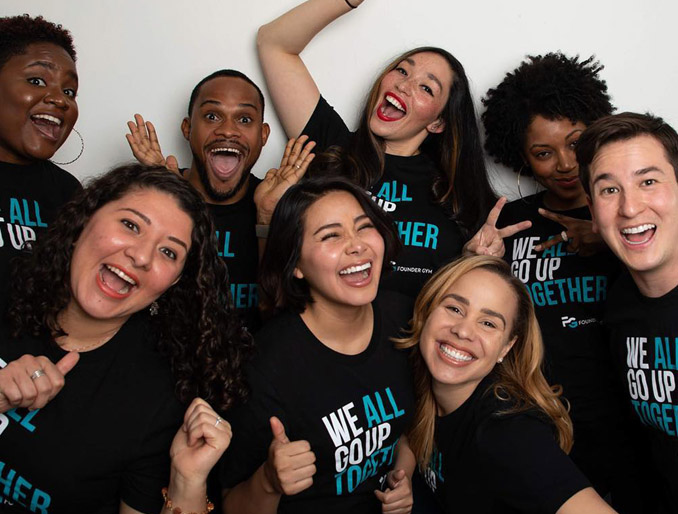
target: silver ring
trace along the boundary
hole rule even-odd
[[[35,380],[39,378],[44,375],[45,375],[45,371],[42,369],[40,368],[36,370],[30,375],[31,380]]]
[[[563,242],[567,242],[569,239],[569,238],[566,231],[564,229],[560,234],[563,241]]]
[[[217,426],[223,421],[221,417],[217,416],[216,421],[214,426],[216,427]]]
[[[296,164],[294,165],[297,170],[298,170],[302,167],[300,165]]]

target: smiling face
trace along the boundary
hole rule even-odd
[[[78,107],[75,99],[78,86],[78,78],[74,61],[63,48],[51,43],[34,43],[27,47],[25,53],[11,57],[0,70],[0,161],[18,164],[28,164],[32,162],[51,158],[69,135],[78,117]]]
[[[269,126],[263,122],[263,108],[257,90],[245,80],[235,77],[217,77],[203,84],[196,99],[190,118],[183,119],[182,130],[185,138],[189,141],[193,157],[193,169],[189,180],[209,203],[235,203],[244,196],[250,172],[256,162],[269,135]]]
[[[509,284],[497,274],[478,267],[460,277],[446,292],[440,304],[435,307],[427,319],[420,335],[420,351],[432,377],[434,394],[439,405],[448,413],[460,406],[472,393],[483,378],[489,374],[500,359],[506,355],[516,340],[510,337],[517,310],[517,299]]]
[[[535,180],[547,189],[544,199],[545,204],[549,207],[556,210],[566,210],[584,206],[586,202],[585,194],[580,182],[578,174],[578,164],[576,159],[575,150],[579,137],[586,127],[582,122],[573,123],[567,119],[548,120],[538,114],[529,125],[525,135],[525,143],[522,150],[525,158],[534,175]]]
[[[414,155],[429,133],[440,133],[445,129],[444,122],[439,118],[449,98],[453,80],[453,73],[449,63],[441,55],[431,52],[421,52],[406,58],[384,76],[379,86],[377,103],[372,112],[369,124],[371,131],[376,135],[384,138],[387,153],[398,155]]]
[[[618,257],[629,269],[640,290],[648,296],[659,296],[678,285],[678,194],[678,185],[674,169],[668,161],[663,146],[655,137],[644,135],[627,140],[606,144],[598,151],[590,166],[591,204],[594,228]]]
[[[166,193],[150,189],[131,191],[121,198],[105,205],[95,212],[84,228],[74,247],[70,272],[72,298],[66,310],[79,313],[88,319],[103,320],[119,320],[123,324],[130,315],[143,309],[160,296],[179,279],[190,247],[193,223],[189,215],[182,211],[174,198]]]
[[[309,285],[311,296],[317,306],[364,306],[373,301],[376,296],[384,255],[384,240],[356,199],[349,192],[335,191],[330,192],[313,203],[305,213],[301,254],[294,272],[296,278],[305,279]]]

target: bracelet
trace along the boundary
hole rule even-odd
[[[356,9],[358,7],[353,5],[348,1],[350,0],[345,0],[346,4],[352,9]]]
[[[268,238],[269,232],[269,225],[256,224],[255,229],[256,237],[260,239],[264,239]]]
[[[172,500],[168,496],[168,488],[163,486],[162,490],[162,494],[164,502],[164,508],[172,512],[172,514],[208,514],[214,510],[214,505],[206,496],[206,509],[200,513],[192,512],[184,513],[180,507],[174,506]]]

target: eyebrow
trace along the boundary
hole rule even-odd
[[[435,75],[431,73],[427,73],[427,77],[436,83],[440,90],[444,89],[441,82]],[[405,61],[411,65],[416,67],[416,62],[411,58],[406,58]]]
[[[53,71],[57,69],[53,62],[47,61],[34,61],[26,66],[25,69],[29,69],[33,67],[39,67],[47,69]],[[78,75],[71,70],[67,71],[67,75],[76,81],[76,84],[78,81]]]
[[[565,137],[566,140],[576,133],[578,132],[579,133],[583,132],[584,129],[575,129],[568,133]],[[548,147],[551,145],[540,143],[536,143],[532,145],[531,144],[530,149],[532,149],[536,147]]]
[[[207,99],[201,103],[199,107],[202,107],[207,104],[220,106],[224,104],[216,100],[211,99]],[[255,104],[244,102],[246,103],[239,103],[238,106],[240,108],[251,108],[255,110],[256,111],[260,110],[259,109]]]
[[[633,173],[634,176],[641,176],[654,171],[659,172],[663,174],[663,170],[655,166],[650,166],[648,167],[642,168],[635,171]],[[595,178],[592,182],[592,186],[593,185],[602,180],[612,180],[612,174],[608,173],[602,173]]]
[[[147,225],[152,225],[151,219],[142,213],[135,209],[127,207],[118,209],[122,211],[127,211],[131,212],[135,214],[144,221]],[[168,239],[182,246],[188,252],[188,247],[186,243],[179,239],[174,236],[169,235]]]
[[[485,314],[495,317],[501,320],[505,328],[507,325],[506,320],[502,314],[494,310],[485,308],[481,308],[480,311]],[[450,293],[443,298],[443,300],[447,298],[452,298],[465,305],[469,307],[470,303],[469,300],[459,295],[452,293]]]
[[[324,225],[320,227],[316,230],[313,232],[313,236],[317,235],[320,232],[327,229],[341,227],[341,223],[335,222],[337,223],[332,223]],[[354,224],[356,224],[362,220],[362,219],[369,218],[366,214],[362,214],[357,216],[354,218]]]

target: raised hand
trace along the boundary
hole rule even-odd
[[[54,365],[47,357],[41,356],[24,355],[18,359],[9,363],[6,367],[0,370],[0,414],[14,408],[38,409],[43,407],[56,396],[65,384],[65,375],[75,366],[79,359],[79,354],[75,352],[70,352]]]
[[[291,442],[287,436],[282,422],[275,416],[270,418],[270,422],[273,438],[269,448],[269,454],[268,459],[264,465],[264,475],[272,492],[287,495],[297,494],[311,486],[316,469],[315,462],[316,458],[308,442],[303,440]]]
[[[230,424],[219,416],[206,401],[196,397],[186,410],[183,423],[175,436],[170,449],[170,454],[172,461],[172,472],[187,481],[204,481],[213,467],[230,444],[232,433]]]
[[[134,114],[135,121],[128,121],[127,124],[131,134],[126,134],[126,138],[134,156],[140,163],[150,166],[163,166],[175,173],[179,173],[179,168],[177,159],[171,155],[166,158],[163,156],[155,128],[150,121],[145,122],[143,118],[140,114]]]
[[[503,257],[505,250],[503,239],[513,235],[532,226],[531,221],[524,221],[499,229],[496,228],[496,224],[502,209],[508,200],[504,197],[501,197],[489,213],[485,223],[473,237],[464,246],[463,255],[489,255],[499,257]]]
[[[413,498],[411,482],[404,469],[390,471],[387,476],[387,482],[388,488],[384,491],[375,490],[374,492],[382,505],[382,513],[395,514],[410,514],[413,504]]]
[[[305,173],[315,154],[311,153],[316,143],[308,140],[308,136],[303,135],[298,138],[293,138],[288,141],[279,167],[270,169],[266,174],[263,180],[257,187],[254,194],[254,199],[257,209],[257,223],[265,225],[269,224],[274,210],[279,200],[289,187],[298,182]]]
[[[554,213],[545,209],[540,208],[539,213],[546,218],[556,222],[563,226],[565,230],[550,239],[539,244],[534,247],[536,251],[543,251],[559,243],[567,241],[566,251],[570,252],[577,253],[581,256],[590,256],[595,254],[606,248],[605,243],[599,235],[593,232],[593,226],[591,221],[574,218],[560,214]]]

